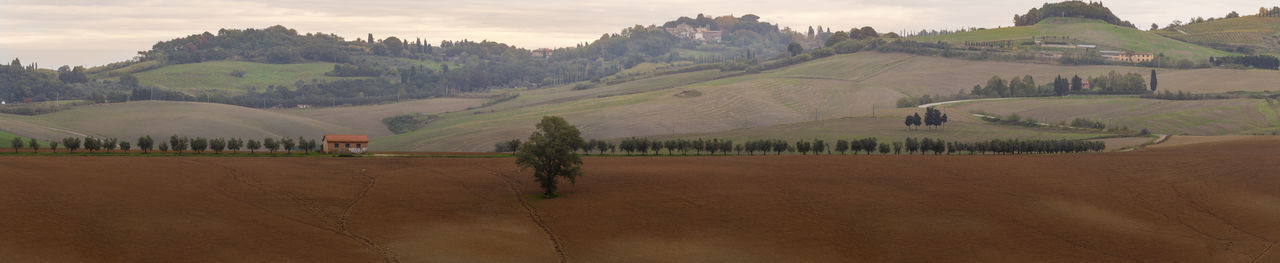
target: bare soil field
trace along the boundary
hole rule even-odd
[[[1261,136],[1118,153],[1022,156],[810,156],[585,158],[585,174],[575,186],[563,184],[560,198],[542,201],[530,176],[515,167],[511,158],[373,158],[57,157],[0,156],[0,212],[0,262],[379,262],[516,262],[723,261],[746,262],[890,261],[1009,262],[1277,262],[1280,212],[1279,137]]]

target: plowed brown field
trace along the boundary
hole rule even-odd
[[[1244,139],[1118,153],[1023,156],[813,156],[586,158],[585,173],[576,186],[563,185],[561,198],[540,201],[536,185],[508,159],[430,158],[27,157],[0,156],[0,262],[557,262],[697,261],[742,262],[886,261],[901,262],[1280,262],[1280,171],[1280,137],[1249,137]]]

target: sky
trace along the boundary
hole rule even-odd
[[[339,1],[335,0],[304,1],[290,0],[242,1],[218,0],[187,1],[51,0],[0,0],[0,59],[20,58],[25,65],[34,62],[43,68],[56,68],[62,65],[96,66],[129,59],[157,42],[224,28],[260,28],[281,25],[303,32],[333,33],[350,40],[372,34],[378,39],[393,36],[410,39],[421,38],[430,43],[457,39],[487,40],[511,44],[524,48],[563,47],[594,40],[606,33],[616,33],[626,26],[658,24],[683,16],[693,17],[700,13],[710,16],[756,14],[764,21],[803,31],[817,24],[835,31],[871,25],[880,32],[918,31],[924,29],[992,28],[1012,25],[1012,16],[1042,5],[1045,1],[995,0],[968,1],[964,0],[791,0],[785,1],[729,0],[570,1],[560,0],[523,1],[478,0],[454,1],[420,0]],[[1127,0],[1103,2],[1118,16],[1146,29],[1152,23],[1166,25],[1176,19],[1185,21],[1193,16],[1220,17],[1231,11],[1252,15],[1259,7],[1280,5],[1275,2],[1248,0]]]

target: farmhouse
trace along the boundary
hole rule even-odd
[[[547,48],[539,48],[541,49],[532,50],[531,52],[531,56],[541,58],[550,58],[553,54],[554,50]]]
[[[324,152],[337,154],[346,153],[362,154],[368,152],[368,137],[365,135],[336,135],[331,134],[323,136],[323,148]]]

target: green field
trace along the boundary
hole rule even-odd
[[[1159,30],[1154,32],[1163,36],[1201,45],[1222,44],[1236,46],[1247,46],[1255,48],[1259,53],[1266,53],[1274,55],[1280,55],[1280,17],[1265,17],[1248,16],[1236,18],[1217,20],[1180,26],[1172,30]]]
[[[1234,54],[1227,52],[1179,41],[1141,30],[1113,25],[1097,20],[1073,18],[1048,18],[1033,26],[1008,27],[945,35],[913,37],[913,40],[928,42],[944,41],[954,44],[961,44],[966,41],[1030,40],[1034,36],[1066,36],[1079,40],[1080,44],[1093,44],[1104,48],[1109,48],[1140,52],[1163,53],[1167,56],[1178,58],[1188,58],[1194,60],[1206,60],[1211,56],[1224,56]]]
[[[316,79],[323,81],[343,78],[323,76],[333,69],[333,63],[270,64],[236,61],[213,61],[199,63],[172,65],[134,74],[142,85],[155,85],[175,90],[192,93],[205,90],[213,90],[237,94],[244,93],[249,86],[257,87],[259,91],[265,90],[268,85],[286,86],[292,88],[294,83],[300,80],[307,82]],[[240,70],[247,73],[242,78],[233,77],[230,73],[234,70]]]

